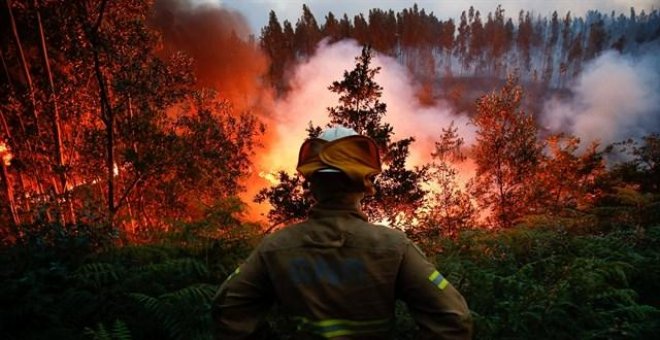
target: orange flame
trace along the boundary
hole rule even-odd
[[[5,164],[3,165],[9,166],[13,157],[13,155],[9,147],[4,141],[0,141],[0,160]]]

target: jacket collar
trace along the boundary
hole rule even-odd
[[[363,220],[367,221],[368,219],[361,208],[360,202],[364,196],[364,193],[345,193],[326,197],[315,204],[310,211],[309,216],[312,218],[335,217],[345,215],[352,215]]]

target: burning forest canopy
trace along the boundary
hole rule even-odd
[[[489,338],[648,336],[657,333],[657,297],[660,208],[660,13],[654,8],[604,13],[594,8],[582,16],[571,13],[506,12],[499,5],[484,13],[468,6],[459,17],[442,19],[418,5],[396,11],[379,7],[355,16],[313,13],[312,5],[303,5],[297,21],[279,20],[276,6],[259,32],[253,32],[241,12],[206,1],[166,0],[73,1],[57,0],[4,0],[0,8],[0,229],[7,302],[20,312],[0,311],[0,329],[15,338],[86,334],[93,337],[184,338],[193,333],[208,339],[208,316],[199,316],[199,304],[207,303],[214,289],[264,234],[304,217],[312,202],[294,168],[300,143],[329,124],[343,124],[376,138],[386,169],[375,181],[377,193],[363,202],[370,220],[403,230],[447,270],[452,282],[469,282],[461,289],[478,313],[477,334]],[[51,293],[69,304],[61,314],[45,316]],[[27,319],[45,320],[43,334],[28,326]],[[26,290],[45,299],[25,304]],[[502,300],[488,293],[500,286]],[[50,291],[56,286],[75,287],[70,291]],[[395,336],[406,339],[406,325]],[[138,318],[120,313],[139,310]],[[285,330],[277,318],[270,323]],[[29,258],[13,267],[14,259]]]
[[[276,212],[272,197],[261,197],[272,205],[256,204],[253,199],[259,191],[281,181],[279,171],[293,172],[298,147],[310,122],[322,127],[331,121],[327,108],[336,106],[340,94],[327,88],[354,66],[364,44],[372,47],[374,79],[382,88],[377,99],[388,106],[378,119],[393,128],[390,146],[414,137],[405,147],[401,168],[419,174],[418,201],[372,217],[389,224],[437,215],[436,191],[442,186],[436,166],[452,173],[452,185],[478,214],[467,224],[495,226],[484,220],[494,207],[481,199],[477,183],[499,180],[483,178],[485,164],[476,157],[490,126],[479,125],[478,114],[489,115],[488,96],[506,96],[507,86],[520,87],[521,97],[510,103],[514,120],[530,116],[534,150],[534,187],[542,187],[548,167],[563,151],[576,160],[593,157],[618,161],[634,161],[634,157],[604,152],[610,144],[632,139],[641,145],[658,131],[659,76],[657,56],[660,21],[657,10],[614,14],[589,11],[585,17],[576,17],[569,12],[542,16],[523,11],[510,18],[499,5],[487,14],[470,7],[458,18],[442,20],[416,5],[398,12],[377,8],[351,18],[330,13],[320,23],[306,4],[295,25],[286,20],[280,23],[274,10],[258,36],[252,34],[241,13],[211,4],[172,0],[83,4],[52,1],[8,1],[2,12],[2,80],[3,223],[10,226],[42,219],[73,223],[79,220],[116,222],[129,233],[152,228],[165,229],[175,220],[194,221],[204,216],[207,210],[238,195],[247,206],[245,219],[265,222],[264,213],[271,209],[271,225]],[[438,158],[437,151],[447,130],[453,128],[465,159],[461,163]],[[596,202],[598,188],[580,188],[565,206],[573,208],[586,197]],[[531,205],[548,206],[526,197],[525,210],[546,213]],[[580,183],[593,182],[600,174],[586,173]],[[543,189],[545,196],[570,195]],[[517,84],[504,85],[509,77],[517,78]]]

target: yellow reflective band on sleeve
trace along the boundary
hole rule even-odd
[[[298,317],[299,323],[298,330],[309,332],[324,338],[330,338],[347,335],[354,335],[386,332],[391,330],[392,320],[390,319],[383,319],[359,321],[342,319],[328,319],[317,321],[312,321],[303,317]]]
[[[233,272],[227,277],[226,281],[230,281],[233,277],[240,273],[240,267],[237,267],[234,272]]]
[[[440,289],[443,290],[449,283],[437,270],[435,271],[429,275],[428,279],[435,285]]]

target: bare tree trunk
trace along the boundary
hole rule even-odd
[[[111,106],[105,77],[102,70],[100,58],[100,45],[98,32],[102,23],[104,13],[106,8],[107,0],[103,0],[100,5],[98,17],[93,24],[90,21],[90,16],[84,3],[78,3],[79,8],[84,16],[81,18],[85,33],[90,43],[93,59],[95,76],[98,84],[101,109],[101,119],[105,126],[106,138],[105,148],[106,150],[106,156],[107,194],[108,222],[113,227],[116,210],[114,195],[115,190],[114,183],[114,123],[115,117]]]
[[[33,116],[35,125],[35,129],[38,136],[40,130],[38,122],[38,116],[36,106],[36,101],[35,97],[33,84],[29,69],[28,63],[24,53],[12,9],[11,0],[6,0],[8,11],[12,29],[14,41],[16,45],[23,72],[26,79],[27,84],[28,88],[28,93],[31,105],[31,112]]]
[[[25,204],[23,208],[28,214],[27,213],[29,223],[33,223],[34,221],[31,209],[31,206],[29,198],[27,196],[27,189],[28,185],[26,184],[26,180],[24,175],[23,173],[19,173],[19,181],[21,188]]]
[[[36,12],[39,31],[41,52],[47,75],[50,91],[50,100],[53,112],[53,141],[55,146],[56,172],[59,178],[59,192],[66,201],[69,212],[70,222],[75,223],[76,218],[73,206],[72,198],[68,195],[67,176],[66,168],[64,162],[61,126],[61,122],[54,83],[48,55],[48,53],[42,21],[39,9],[39,0],[34,0],[33,4]]]
[[[12,81],[10,76],[8,68],[5,60],[4,55],[1,48],[0,49],[0,61],[2,65],[3,69],[4,72],[7,79],[7,81],[10,87],[13,87]]]

